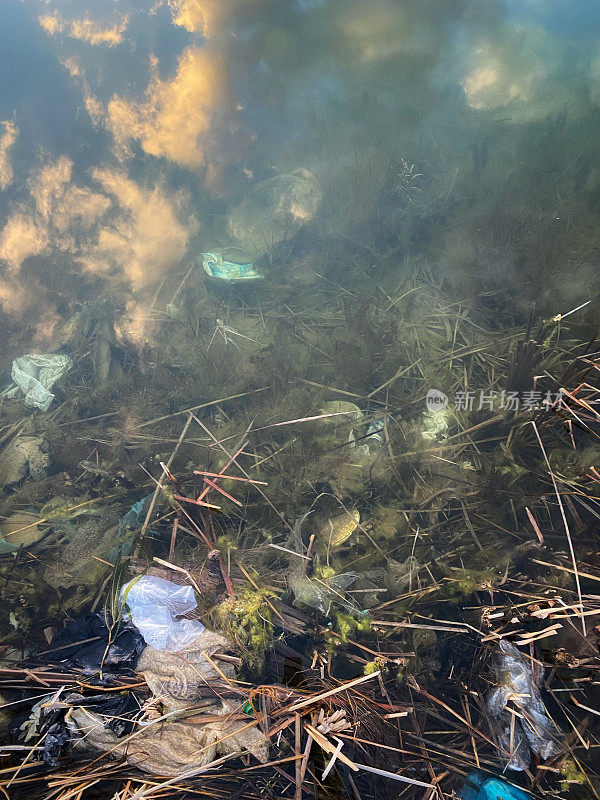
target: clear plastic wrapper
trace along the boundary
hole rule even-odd
[[[143,637],[146,643],[158,650],[178,651],[190,645],[205,629],[200,621],[178,618],[195,609],[197,604],[192,586],[182,586],[161,578],[152,576],[142,576],[132,580],[121,588],[120,601],[123,607],[123,617],[132,621]]]
[[[5,392],[6,396],[14,396],[20,389],[24,396],[27,405],[36,407],[43,412],[48,410],[55,396],[50,390],[55,383],[66,373],[73,363],[71,358],[65,354],[28,354],[13,360],[11,376],[17,387],[10,388]]]
[[[504,640],[499,645],[496,657],[496,674],[499,685],[489,695],[487,705],[491,717],[495,724],[494,732],[499,745],[508,755],[508,768],[519,771],[528,769],[532,752],[545,760],[555,755],[560,751],[555,739],[560,733],[547,715],[541,696],[540,688],[543,677],[543,671],[537,663],[526,657],[512,644]],[[511,702],[520,716],[515,716],[506,708]]]

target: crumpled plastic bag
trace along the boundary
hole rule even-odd
[[[122,587],[120,593],[120,602],[123,607],[123,617],[131,620],[140,632],[147,644],[158,650],[178,651],[190,645],[205,628],[200,621],[176,618],[195,609],[197,604],[192,586],[179,585],[158,577],[145,575],[132,580]]]
[[[19,388],[24,393],[26,405],[35,407],[44,412],[48,410],[55,396],[50,390],[55,383],[66,373],[73,363],[71,358],[65,354],[27,354],[15,359],[12,365],[11,378],[18,386],[8,390],[5,394],[10,397],[15,396]]]
[[[294,602],[295,607],[307,606],[316,610],[327,616],[331,609],[332,604],[336,604],[344,608],[351,613],[357,609],[354,603],[345,599],[344,592],[359,576],[354,571],[333,576],[328,579],[317,582],[302,573],[289,573],[288,578],[288,583],[294,595]]]
[[[133,732],[140,710],[139,705],[131,693],[116,693],[87,696],[72,692],[62,696],[60,691],[43,696],[30,710],[28,715],[12,718],[10,725],[14,740],[26,743],[36,739],[42,750],[42,757],[45,764],[51,767],[59,767],[61,757],[66,755],[72,743],[72,730],[67,721],[70,705],[74,708],[86,708],[117,738]]]
[[[81,617],[70,621],[66,627],[52,639],[48,651],[44,656],[44,660],[51,663],[57,663],[62,667],[68,669],[74,668],[79,669],[86,675],[94,675],[98,673],[123,675],[136,669],[138,659],[144,649],[144,643],[141,635],[130,622],[121,624],[110,633],[103,615],[96,613],[89,613]]]
[[[506,640],[499,642],[495,671],[499,684],[489,695],[487,703],[488,711],[497,724],[495,734],[501,748],[509,753],[507,767],[516,771],[522,771],[528,768],[532,752],[545,760],[559,753],[559,748],[555,740],[560,733],[547,714],[541,697],[540,688],[543,678],[543,670],[534,662],[524,656],[516,647]],[[514,704],[521,717],[515,717],[511,740],[511,730],[513,715],[506,709],[509,702]]]
[[[103,719],[92,711],[80,707],[72,709],[68,719],[68,725],[76,749],[95,750],[110,754],[112,758],[124,758],[128,764],[153,775],[182,776],[211,762],[220,755],[233,755],[247,751],[253,754],[260,763],[267,763],[269,742],[261,731],[254,726],[250,727],[251,719],[237,719],[235,703],[224,702],[220,719],[211,718],[204,723],[197,714],[195,721],[177,720],[152,721],[137,729],[132,737],[126,737],[122,740],[106,727]]]

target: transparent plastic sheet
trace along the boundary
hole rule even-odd
[[[319,611],[325,615],[329,614],[332,604],[336,604],[351,612],[358,610],[354,604],[344,599],[344,592],[358,577],[357,573],[348,572],[317,582],[302,574],[288,575],[288,582],[294,595],[294,603],[295,607],[306,606]]]
[[[55,396],[50,390],[55,383],[65,374],[72,365],[72,360],[67,354],[28,354],[13,360],[11,378],[17,386],[5,392],[6,396],[13,397],[20,389],[23,394],[27,405],[36,407],[43,412],[48,410]]]
[[[325,580],[316,581],[306,575],[306,566],[303,560],[296,556],[291,561],[287,578],[289,586],[294,596],[293,602],[296,607],[307,606],[316,610],[325,615],[329,614],[332,604],[335,603],[352,613],[360,609],[353,603],[345,599],[344,595],[345,591],[358,577],[357,573],[351,572],[335,575]],[[293,545],[297,554],[303,555],[304,551],[301,530],[302,524],[311,512],[309,511],[296,519],[293,531]]]
[[[558,731],[548,716],[541,698],[540,687],[543,677],[543,672],[536,663],[527,658],[512,644],[503,640],[498,647],[495,670],[499,684],[488,697],[487,705],[490,715],[496,724],[495,733],[499,746],[508,753],[508,768],[518,771],[527,769],[531,759],[531,751],[545,760],[559,753],[559,748],[555,741]],[[506,709],[509,702],[513,703],[522,716],[516,718]]]
[[[178,651],[190,645],[205,629],[200,621],[185,619],[177,619],[182,615],[194,610],[197,604],[192,586],[182,586],[161,578],[152,576],[141,576],[124,585],[120,592],[120,602],[123,607],[123,617],[131,620],[142,635],[147,644],[158,650]]]

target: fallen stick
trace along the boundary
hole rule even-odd
[[[194,474],[212,478],[222,478],[228,480],[239,481],[259,485],[268,485],[268,483],[264,481],[259,481],[244,477],[232,476],[219,473],[210,472],[198,470],[194,470]]]
[[[305,729],[310,736],[316,741],[323,750],[332,754],[337,754],[337,758],[343,763],[354,771],[358,771],[358,767],[346,756],[341,752],[341,748],[334,747],[329,740],[318,731],[318,730],[308,723],[305,723]]]
[[[357,768],[382,777],[385,777],[425,788],[435,789],[436,788],[435,784],[424,782],[401,775],[376,768],[355,762]]]
[[[587,633],[585,618],[583,614],[584,610],[580,583],[580,579],[572,539],[560,493],[558,489],[557,483],[535,422],[532,419],[531,423],[533,427],[549,473],[557,499],[565,531],[572,563],[581,614],[581,624],[583,636],[586,637]]]
[[[162,488],[166,474],[163,469],[163,471],[157,483],[147,514],[140,532],[140,536],[144,536],[152,517],[158,496]],[[166,464],[167,473],[168,472],[179,449],[192,422],[192,416],[190,415],[187,419],[179,438],[171,455]]]
[[[382,673],[378,671],[371,674],[362,676],[323,693],[315,695],[286,709],[282,709],[287,713],[291,713],[319,702],[322,700],[344,691],[355,686],[377,677]]]

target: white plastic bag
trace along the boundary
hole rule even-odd
[[[122,586],[120,593],[120,602],[123,607],[123,619],[130,619],[140,632],[147,644],[158,650],[178,651],[190,645],[205,628],[199,621],[176,618],[195,609],[197,604],[192,586],[183,586],[164,579],[152,576],[141,576]]]
[[[67,354],[28,354],[13,360],[11,376],[17,387],[6,392],[6,396],[12,396],[19,388],[25,396],[26,405],[34,406],[44,412],[48,410],[55,396],[50,390],[54,384],[72,365],[72,360]]]

